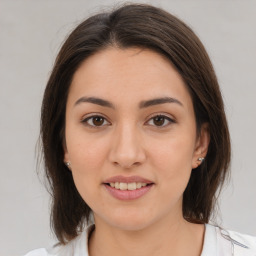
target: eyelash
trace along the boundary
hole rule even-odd
[[[82,123],[91,128],[95,128],[98,129],[104,126],[109,126],[110,124],[110,123],[104,116],[100,115],[93,115],[88,117],[87,117],[81,120]],[[165,115],[161,114],[156,114],[152,116],[151,116],[149,120],[145,123],[147,124],[151,121],[155,122],[154,121],[154,118],[164,118],[164,125],[151,125],[160,128],[164,128],[172,123],[176,123],[177,122],[173,119]],[[103,125],[99,125],[99,126],[93,124],[89,124],[90,119],[92,122],[93,120],[93,118],[102,118],[103,120]],[[106,122],[109,124],[104,124]],[[167,124],[165,123],[168,122]]]
[[[153,124],[152,126],[154,126],[160,128],[164,128],[168,126],[173,123],[175,123],[175,120],[165,115],[161,114],[154,114],[156,115],[151,116],[149,120],[145,123],[149,123],[150,121],[154,122],[154,119],[157,118],[163,118],[164,120],[164,125],[162,125],[158,126]],[[165,123],[168,122],[167,124]]]
[[[106,126],[106,125],[106,124],[98,126],[97,125],[89,124],[90,119],[92,122],[93,120],[93,118],[102,118],[104,120],[104,124],[105,122],[109,123],[107,124],[108,126],[110,124],[104,116],[100,115],[94,115],[87,117],[81,120],[82,123],[87,126],[91,128],[101,128],[102,126]]]

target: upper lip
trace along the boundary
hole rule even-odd
[[[126,183],[135,183],[133,182],[140,183],[145,183],[149,184],[153,183],[153,182],[149,180],[139,176],[131,176],[127,177],[120,175],[116,176],[114,176],[109,178],[103,181],[105,182],[102,183],[113,183],[117,182],[121,183],[119,182]]]

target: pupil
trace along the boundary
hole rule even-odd
[[[99,126],[103,124],[104,121],[102,117],[94,117],[93,119],[93,123],[95,126]]]
[[[158,116],[154,118],[154,124],[158,126],[162,126],[164,123],[164,117],[160,116]]]

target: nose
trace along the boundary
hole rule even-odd
[[[123,125],[116,128],[115,132],[114,132],[112,137],[113,139],[111,143],[111,149],[109,154],[109,158],[112,163],[121,167],[124,169],[128,169],[142,164],[146,160],[146,156],[145,151],[141,142],[142,140],[139,132],[136,128],[131,125]]]

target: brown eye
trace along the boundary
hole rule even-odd
[[[95,126],[99,126],[103,125],[104,121],[104,118],[100,117],[101,116],[97,116],[92,118],[92,122]]]
[[[153,118],[154,125],[158,126],[162,126],[165,122],[165,117],[161,116],[157,116]]]
[[[87,126],[92,127],[97,127],[95,128],[105,126],[110,124],[104,117],[100,116],[91,116],[86,118],[81,122],[83,123]]]
[[[164,127],[170,125],[171,123],[175,123],[175,121],[169,117],[164,115],[157,115],[153,117],[146,123],[149,125],[157,127]]]

